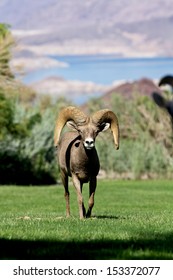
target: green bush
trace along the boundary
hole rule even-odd
[[[1,94],[0,107],[3,103],[4,109],[1,114],[0,125],[1,136],[0,149],[0,174],[1,172],[0,181],[1,184],[48,184],[55,183],[58,176],[58,171],[54,148],[53,145],[53,135],[55,114],[51,110],[47,109],[41,115],[38,107],[27,109],[20,103],[14,100],[11,102]]]
[[[139,95],[135,94],[134,98],[128,100],[116,93],[112,97],[111,106],[110,108],[117,114],[120,126],[120,149],[116,152],[113,142],[111,133],[106,132],[99,137],[97,143],[98,151],[102,169],[106,171],[107,175],[124,177],[129,178],[141,178],[145,175],[145,178],[166,177],[172,177],[173,163],[172,156],[173,152],[172,141],[172,132],[170,120],[165,112],[159,108],[156,107],[151,98],[147,97],[142,97]]]

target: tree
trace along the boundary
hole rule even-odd
[[[10,62],[11,54],[11,48],[14,44],[14,40],[13,39],[10,31],[9,30],[9,25],[0,23],[0,28],[0,82],[4,80],[5,79],[9,79],[14,78],[14,77],[10,69],[9,62]]]

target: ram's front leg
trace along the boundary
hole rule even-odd
[[[94,197],[97,183],[97,179],[96,177],[92,177],[89,183],[89,205],[88,210],[86,216],[88,219],[91,215],[92,209],[94,205]]]
[[[77,198],[78,202],[79,210],[80,219],[83,219],[85,217],[86,213],[86,211],[84,205],[82,194],[82,188],[83,184],[82,183],[74,173],[72,176],[73,183],[75,187],[77,194]]]
[[[70,206],[69,195],[70,197],[68,186],[68,175],[66,174],[61,170],[61,176],[62,182],[64,186],[65,192],[64,197],[65,195],[66,207],[66,217],[69,217],[70,215]]]

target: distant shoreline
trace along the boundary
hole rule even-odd
[[[24,56],[15,57],[15,54],[11,61],[11,66],[14,72],[18,72],[18,71],[22,70],[22,75],[27,75],[37,71],[47,69],[47,70],[55,68],[65,68],[69,67],[69,63],[65,61],[66,59],[72,57],[72,58],[87,59],[91,58],[111,60],[119,62],[120,61],[133,61],[145,60],[143,61],[152,60],[163,60],[167,59],[172,61],[173,57],[169,56],[129,56],[125,57],[117,56],[116,54],[112,53],[106,53],[88,54],[90,53],[83,54],[77,53],[79,54],[61,54],[51,53],[53,54],[45,55],[36,55],[27,57],[23,55]]]
[[[171,74],[173,71],[173,58],[165,57],[157,57],[149,58],[151,57],[119,58],[113,55],[103,55],[99,54],[95,55],[70,55],[58,56],[54,54],[54,55],[45,59],[42,56],[38,57],[32,57],[33,62],[29,71],[24,72],[25,75],[22,77],[22,81],[40,94],[47,94],[57,98],[63,96],[67,98],[72,98],[76,100],[85,99],[92,97],[98,97],[115,87],[126,82],[132,83],[131,82],[139,80],[143,78],[147,78],[155,82],[157,80],[166,74]],[[26,61],[31,63],[31,58],[27,58]]]
[[[132,80],[139,79],[143,77],[147,77],[151,79],[158,79],[162,76],[166,74],[171,74],[173,71],[173,57],[157,57],[149,58],[151,57],[133,58],[118,58],[113,55],[91,55],[83,56],[85,55],[58,56],[54,55],[54,56],[50,58],[51,65],[47,64],[42,67],[42,63],[39,64],[39,68],[36,68],[31,71],[25,72],[25,76],[23,78],[24,83],[28,84],[38,82],[45,79],[54,77],[62,80],[71,81],[75,81],[92,82],[96,84],[108,86],[117,81]]]

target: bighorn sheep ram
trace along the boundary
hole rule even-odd
[[[65,108],[60,112],[56,122],[54,137],[54,143],[58,150],[58,159],[62,181],[65,189],[66,211],[67,218],[70,216],[69,189],[68,186],[68,176],[72,177],[72,180],[76,190],[77,194],[80,218],[89,217],[91,216],[91,212],[94,205],[94,196],[96,188],[98,171],[100,167],[98,155],[95,146],[95,139],[99,132],[107,130],[110,126],[112,132],[116,149],[119,149],[119,129],[118,120],[115,114],[111,111],[107,109],[99,110],[90,117],[86,116],[81,110],[76,107],[69,106]],[[82,194],[82,189],[83,183],[86,183],[89,182],[89,208],[86,214]],[[63,128],[66,125],[76,131],[69,131],[64,133],[60,140],[60,135]]]

